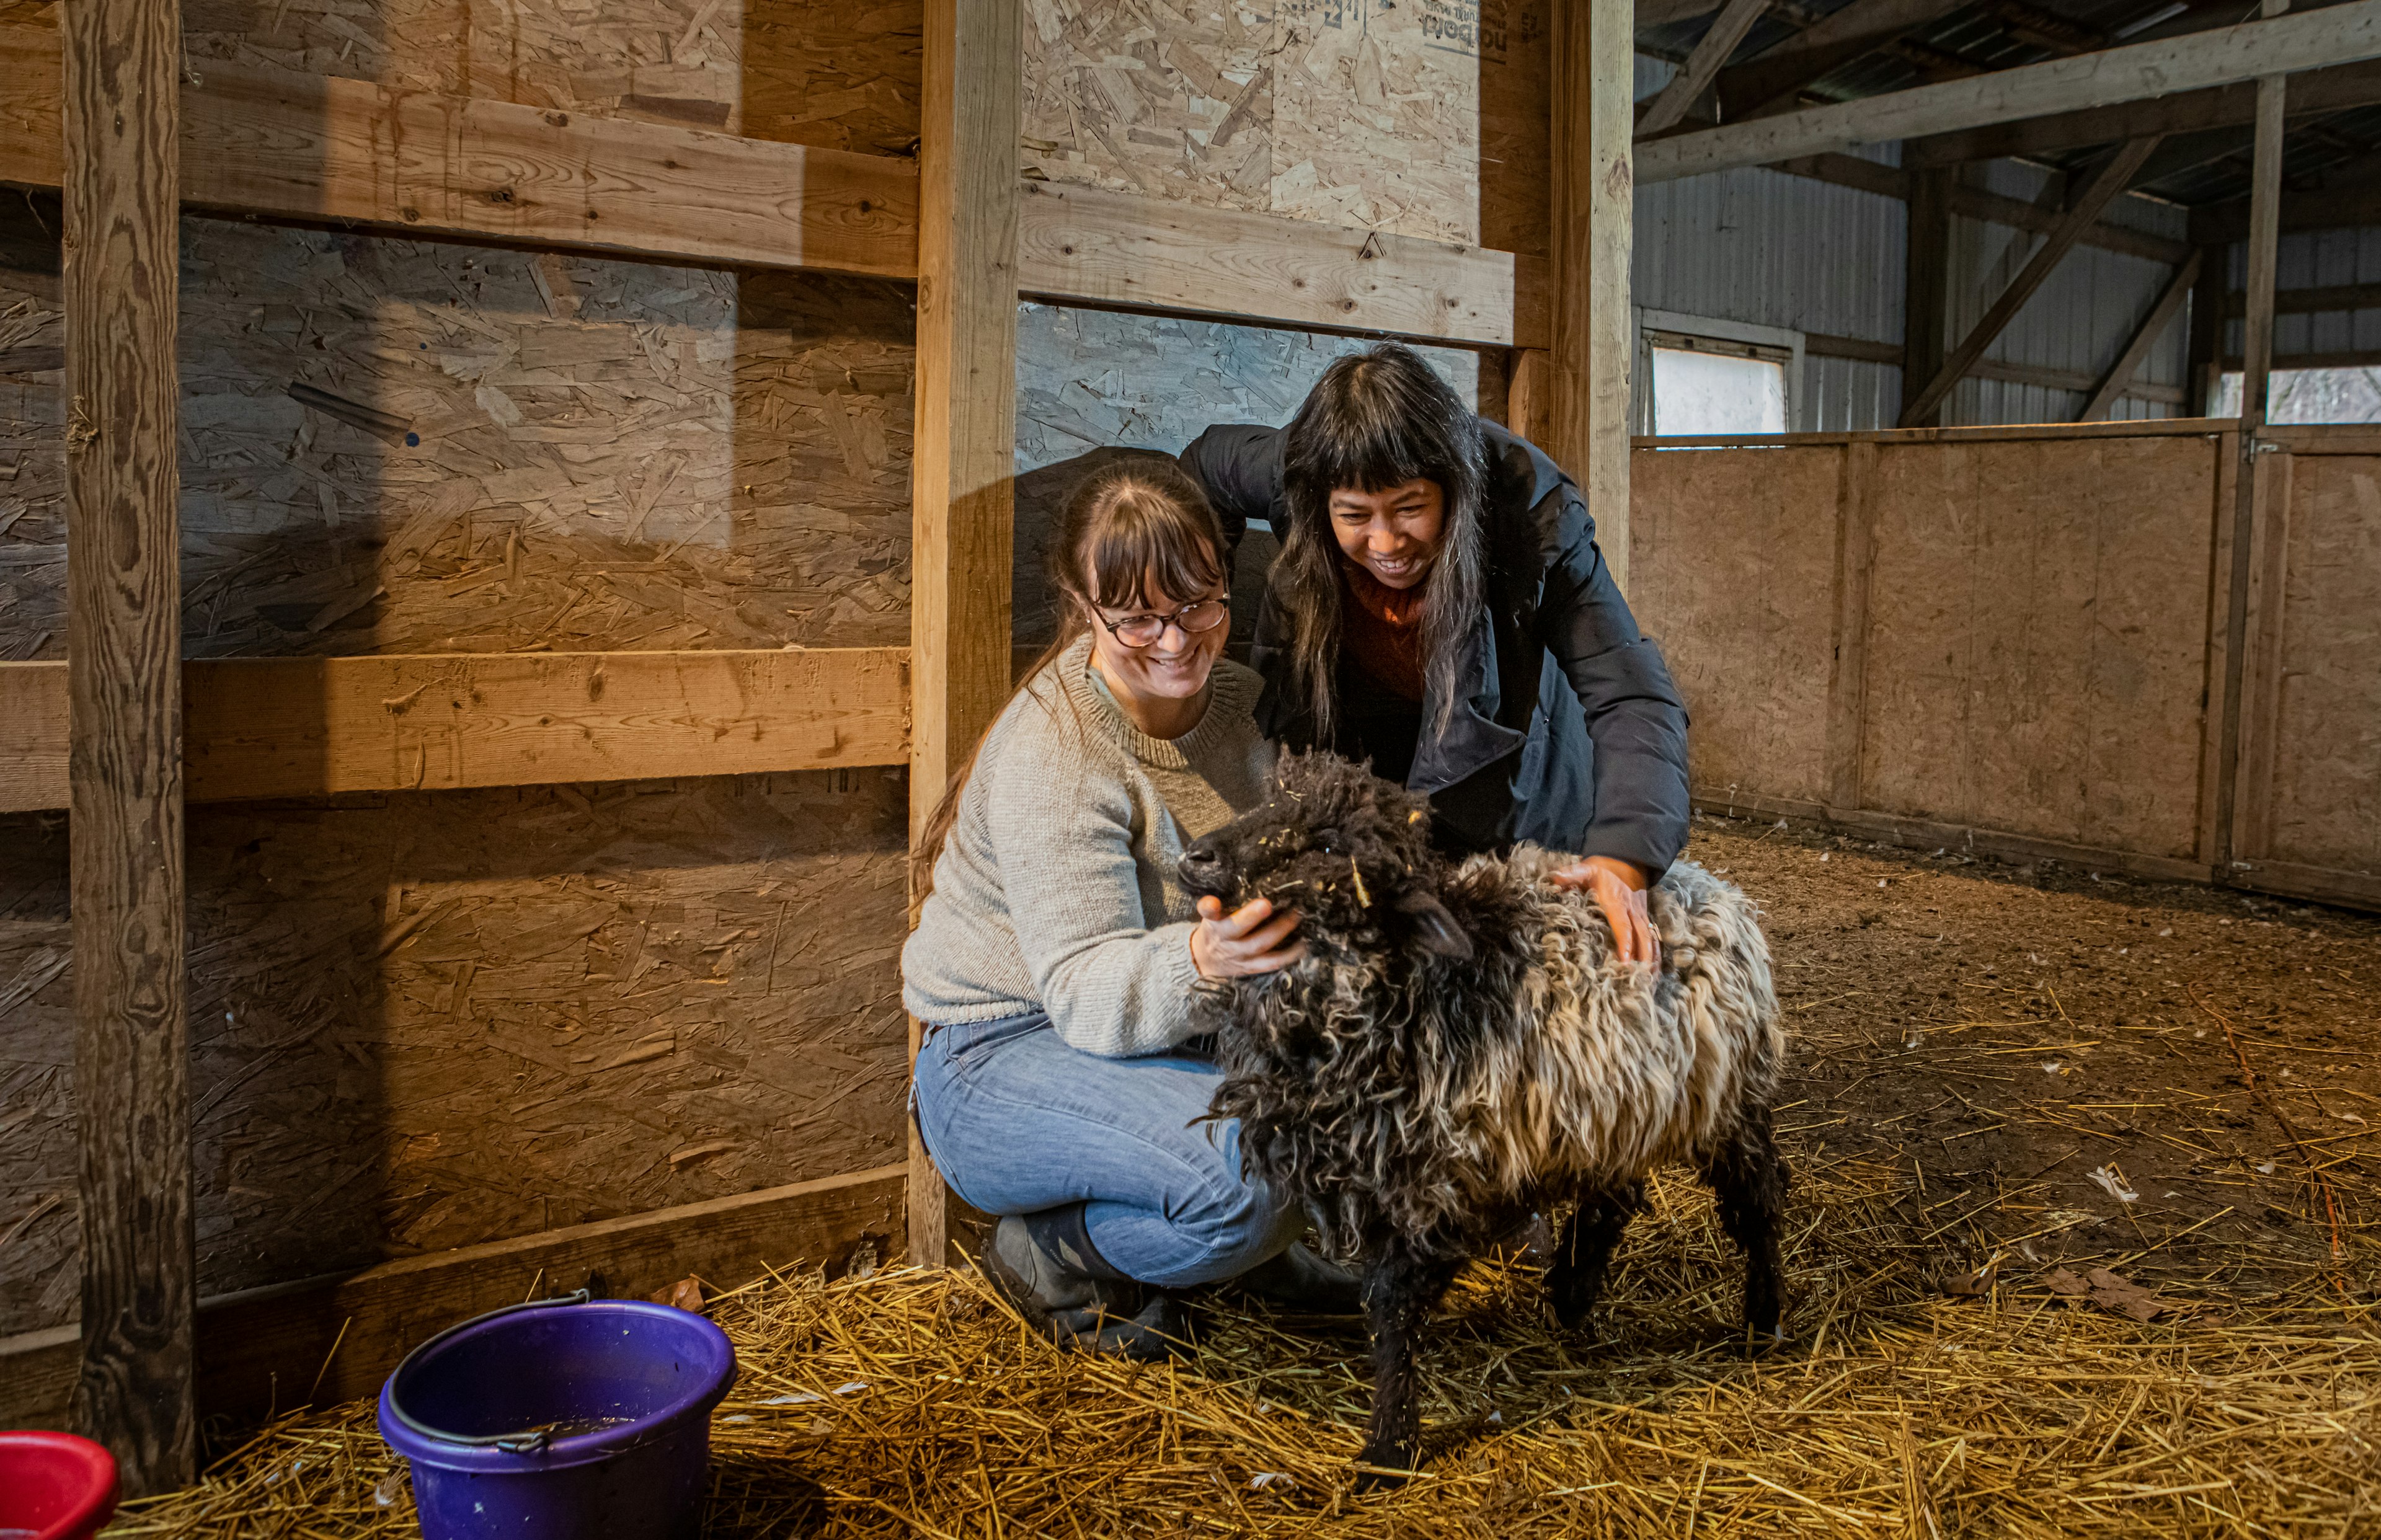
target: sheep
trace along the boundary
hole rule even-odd
[[[1746,1258],[1742,1316],[1756,1344],[1779,1339],[1782,1305],[1777,1230],[1789,1174],[1774,1143],[1770,1108],[1784,1045],[1766,947],[1751,900],[1696,864],[1677,862],[1648,896],[1663,950],[1658,972],[1613,961],[1611,931],[1593,899],[1543,880],[1569,859],[1530,845],[1451,864],[1432,849],[1425,801],[1349,761],[1320,752],[1283,755],[1268,801],[1189,847],[1179,864],[1185,887],[1234,907],[1261,896],[1300,912],[1306,956],[1281,973],[1204,986],[1195,1008],[1223,1072],[1209,1117],[1236,1120],[1246,1171],[1306,1202],[1330,1253],[1360,1259],[1376,1384],[1360,1483],[1374,1485],[1412,1467],[1418,1431],[1413,1334],[1461,1266],[1535,1210],[1576,1201],[1547,1274],[1548,1304],[1563,1327],[1577,1328],[1595,1302],[1650,1170],[1667,1163],[1694,1164],[1716,1194],[1721,1225]]]

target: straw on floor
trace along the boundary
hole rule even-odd
[[[1728,1335],[1736,1272],[1699,1188],[1667,1180],[1632,1232],[1615,1295],[1592,1338],[1564,1338],[1542,1321],[1536,1274],[1525,1265],[1475,1266],[1450,1294],[1425,1357],[1428,1469],[1401,1490],[1358,1497],[1349,1481],[1368,1393],[1360,1330],[1219,1300],[1190,1363],[1139,1366],[1060,1353],[1032,1338],[967,1272],[883,1271],[862,1280],[787,1276],[721,1297],[708,1307],[739,1346],[742,1378],[715,1423],[712,1535],[1029,1536],[1292,1534],[1324,1536],[1852,1534],[1901,1535],[2381,1535],[2381,1329],[2375,1321],[2375,1248],[2360,1238],[2345,1265],[2309,1266],[2298,1281],[2218,1301],[2222,1257],[2156,1275],[2159,1311],[2146,1323],[2053,1287],[2084,1284],[2007,1252],[1979,1277],[1949,1271],[1960,1233],[1913,1202],[1906,1176],[1850,1161],[1801,1174],[1789,1260],[1797,1296],[1787,1351],[1747,1358]],[[128,1510],[111,1534],[185,1540],[410,1534],[405,1477],[360,1404],[288,1417],[218,1465],[196,1489]],[[2154,1262],[2107,1258],[2136,1274]]]

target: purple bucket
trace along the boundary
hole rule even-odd
[[[709,1416],[736,1378],[734,1351],[724,1332],[704,1317],[665,1306],[629,1301],[589,1301],[584,1290],[573,1296],[501,1309],[451,1328],[414,1350],[384,1386],[378,1424],[386,1441],[409,1461],[424,1540],[691,1540],[699,1534],[708,1457]]]

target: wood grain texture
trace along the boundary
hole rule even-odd
[[[2268,518],[2252,634],[2254,642],[2247,705],[2255,730],[2243,736],[2245,800],[2237,859],[2335,873],[2368,884],[2381,879],[2381,456],[2369,451],[2354,455],[2275,455]]]
[[[1827,801],[1830,683],[1836,651],[1838,531],[1847,449],[1830,446],[1636,454],[1631,470],[1632,605],[1644,630],[1659,642],[1694,718],[1694,769],[1700,786]]]
[[[196,1475],[192,1315],[195,1297],[185,985],[177,417],[178,5],[173,0],[90,0],[67,8],[63,22],[65,325],[72,931],[81,1253],[82,1362],[76,1399],[79,1424],[115,1454],[124,1489],[135,1497],[184,1485]]]
[[[1629,474],[1630,376],[1635,344],[1629,281],[1633,233],[1632,131],[1633,20],[1627,0],[1571,0],[1556,6],[1551,34],[1552,286],[1548,432],[1543,446],[1582,487],[1606,563],[1625,591],[1630,556]]]
[[[1728,0],[1669,81],[1649,104],[1637,123],[1636,131],[1642,138],[1658,135],[1680,121],[1768,7],[1769,0]]]
[[[2175,860],[2198,859],[2207,635],[2206,609],[2218,473],[2214,435],[2186,436],[1879,446],[1867,645],[1862,801],[1870,811]]]
[[[1198,312],[1203,315],[1494,346],[1538,344],[1548,328],[1544,263],[1507,252],[1221,209],[1063,184],[1027,182],[1020,213],[1018,255],[1020,287],[1029,294],[1055,299]]]
[[[215,60],[182,95],[180,197],[191,205],[287,218],[346,220],[388,229],[714,262],[905,277],[915,272],[916,168],[902,159],[743,138],[683,126],[381,87],[372,82]],[[40,29],[0,27],[0,60],[25,67],[0,111],[0,153],[10,180],[35,186],[52,153],[40,131]]]
[[[203,801],[855,767],[907,762],[907,652],[891,648],[665,653],[379,655],[328,659],[248,659],[185,665],[187,800]],[[0,664],[0,746],[23,755],[0,773],[0,813],[65,806],[64,664]]]
[[[922,81],[915,457],[913,460],[910,805],[913,837],[1009,692],[1020,182],[1013,155],[1020,122],[1021,0],[927,0]],[[911,1127],[910,1242],[912,1261],[940,1266],[949,1239],[942,1185]]]
[[[640,1298],[690,1275],[726,1289],[777,1271],[823,1267],[831,1277],[899,1253],[904,1169],[894,1165],[673,1207],[628,1218],[560,1228],[333,1276],[205,1299],[198,1304],[199,1397],[205,1413],[250,1423],[271,1411],[289,1412],[312,1391],[316,1405],[371,1396],[411,1348],[449,1325],[536,1293],[552,1296],[587,1286],[596,1298]],[[0,1422],[12,1426],[61,1426],[60,1368],[79,1356],[77,1328],[68,1326],[0,1339]]]
[[[1638,179],[1652,182],[1902,139],[1981,128],[2373,58],[2381,55],[2381,0],[2353,0],[2324,9],[2101,51],[1679,135],[1647,145],[1638,157]]]

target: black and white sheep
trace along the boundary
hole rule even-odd
[[[1593,899],[1543,880],[1569,859],[1530,847],[1451,865],[1432,849],[1424,801],[1342,758],[1285,754],[1267,801],[1190,846],[1179,866],[1187,887],[1235,906],[1261,896],[1300,912],[1307,956],[1283,972],[1208,988],[1198,1005],[1224,1074],[1211,1114],[1238,1120],[1245,1167],[1308,1203],[1329,1251],[1360,1257],[1375,1365],[1374,1407],[1362,1461],[1387,1471],[1411,1468],[1418,1429],[1412,1335],[1462,1265],[1536,1209],[1576,1201],[1547,1277],[1556,1318],[1575,1327],[1593,1306],[1650,1170],[1672,1162],[1695,1166],[1716,1192],[1722,1227],[1745,1254],[1744,1322],[1764,1339],[1777,1336],[1781,1308],[1777,1229],[1789,1174],[1773,1143],[1770,1106],[1784,1045],[1766,947],[1750,899],[1695,864],[1678,862],[1648,896],[1662,950],[1659,972],[1615,963],[1609,927]]]

